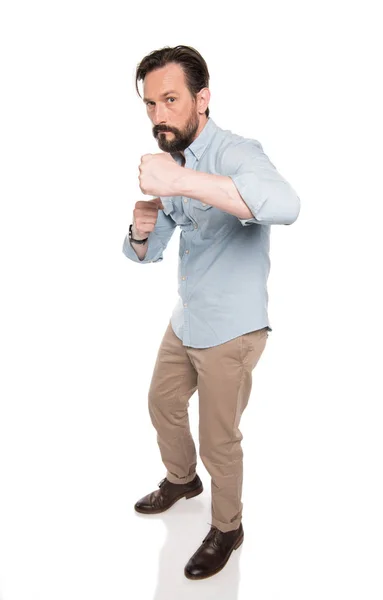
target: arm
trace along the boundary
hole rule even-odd
[[[179,187],[177,194],[184,195],[200,200],[238,217],[242,225],[249,225],[253,223],[264,224],[292,224],[297,218],[300,211],[300,200],[295,191],[290,185],[279,173],[263,151],[261,144],[256,140],[247,139],[237,144],[227,146],[219,158],[218,169],[223,175],[214,175],[195,171],[191,169],[184,169],[184,173],[175,184]]]
[[[134,249],[131,244],[128,235],[126,235],[123,244],[122,250],[126,257],[134,261],[134,262],[143,263],[159,262],[163,260],[163,252],[166,248],[168,243],[174,232],[176,225],[172,218],[164,213],[163,210],[159,210],[156,224],[153,231],[149,233],[148,240],[145,245],[141,245],[133,244]],[[137,255],[134,248],[143,248],[148,247],[145,256],[141,259]]]

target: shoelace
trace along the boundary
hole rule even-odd
[[[207,523],[212,526],[211,527],[210,531],[208,533],[205,538],[204,538],[202,543],[203,543],[208,540],[212,540],[214,544],[214,542],[220,537],[221,531],[210,523]]]

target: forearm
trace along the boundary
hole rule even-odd
[[[137,256],[140,260],[144,259],[147,253],[148,247],[148,240],[143,244],[138,244],[130,241],[131,246],[134,250]]]
[[[228,176],[209,174],[188,169],[184,169],[184,173],[178,179],[176,183],[176,195],[183,195],[200,200],[237,217],[245,224],[245,220],[252,219],[252,222],[271,224],[291,224],[297,219],[300,209],[300,200],[295,191],[285,179],[274,169],[270,173],[268,178],[260,179],[256,173],[251,171]]]
[[[166,216],[161,209],[158,213],[158,219],[154,230],[149,233],[135,230],[135,224],[133,218],[132,237],[135,239],[143,239],[148,236],[146,244],[136,244],[131,242],[128,235],[125,236],[122,250],[126,257],[140,264],[155,263],[163,261],[163,253],[166,248],[169,241],[176,228],[176,225],[170,216]]]
[[[177,180],[175,187],[175,195],[180,195],[196,199],[211,205],[223,211],[243,219],[251,218],[253,215],[240,195],[232,180],[229,176],[210,174],[196,171],[192,169],[183,168],[183,173]]]

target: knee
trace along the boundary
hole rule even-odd
[[[151,392],[149,392],[148,396],[148,400],[147,404],[149,413],[153,421],[154,416],[158,413],[160,405],[160,400],[159,395]]]
[[[204,464],[207,462],[217,464],[221,464],[242,459],[243,453],[240,441],[235,438],[220,439],[214,436],[212,432],[208,433],[204,432],[202,436],[200,431],[199,440],[199,455]]]
[[[168,397],[160,394],[149,391],[147,404],[149,413],[152,421],[155,424],[160,420],[168,419],[171,414],[171,411],[169,406]]]

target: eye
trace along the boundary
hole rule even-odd
[[[168,97],[167,100],[173,99],[171,100],[177,100],[173,97]]]

